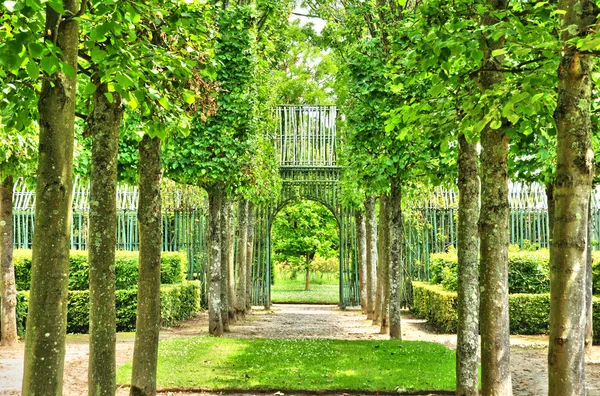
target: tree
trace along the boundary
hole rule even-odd
[[[278,215],[273,222],[273,248],[276,262],[284,262],[295,270],[302,270],[305,275],[305,290],[310,290],[310,277],[313,261],[317,255],[326,258],[335,257],[339,244],[339,239],[337,223],[331,211],[319,203],[305,200],[293,205],[286,206]]]
[[[0,231],[2,239],[0,246],[0,264],[1,270],[0,297],[2,305],[1,310],[1,336],[0,345],[9,346],[15,345],[18,341],[16,316],[17,294],[13,256],[13,193],[15,181],[20,177],[31,175],[37,156],[37,136],[33,128],[29,128],[23,131],[12,130],[5,125],[1,124],[2,119],[0,118],[0,128],[2,132],[0,136],[0,177],[1,181],[0,194]],[[14,111],[8,105],[6,111]]]
[[[599,10],[595,3],[590,1],[576,2],[566,0],[559,2],[559,9],[567,11],[561,18],[561,34],[562,48],[558,73],[558,99],[554,117],[557,128],[557,162],[553,194],[555,202],[555,212],[552,243],[550,249],[550,288],[551,293],[550,316],[550,336],[548,356],[549,395],[586,395],[585,382],[584,357],[586,316],[585,312],[586,290],[587,244],[589,244],[587,227],[590,196],[595,164],[592,146],[592,131],[590,115],[592,96],[592,73],[595,59],[584,52],[593,37],[588,27],[595,23]]]
[[[55,2],[46,7],[46,18],[44,39],[46,45],[55,45],[60,51],[60,55],[50,56],[56,66],[52,71],[45,70],[45,77],[39,99],[40,140],[36,188],[36,224],[34,235],[32,262],[32,275],[26,335],[25,361],[22,394],[27,395],[62,395],[62,386],[64,365],[68,274],[70,241],[72,173],[74,134],[77,58],[79,39],[79,29],[77,19],[85,10],[84,5],[80,8],[78,1]]]

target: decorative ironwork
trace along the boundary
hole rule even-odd
[[[274,112],[277,128],[274,135],[273,142],[278,152],[282,189],[278,202],[257,208],[255,252],[253,271],[253,304],[270,306],[271,250],[271,241],[270,234],[273,221],[278,212],[287,205],[302,199],[307,199],[319,202],[328,208],[333,214],[338,224],[340,239],[339,259],[340,263],[340,303],[342,307],[359,305],[358,268],[356,250],[356,240],[353,211],[341,204],[339,181],[344,168],[337,166],[337,149],[339,145],[336,129],[337,110],[335,106],[298,106],[286,105],[275,107]]]

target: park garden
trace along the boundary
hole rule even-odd
[[[600,290],[600,191],[597,187],[600,69],[595,60],[600,55],[599,6],[591,0],[537,1],[331,0],[166,0],[3,0],[0,8],[0,249],[1,289],[0,394],[34,396],[226,392],[244,394],[362,393],[578,396],[600,394]]]

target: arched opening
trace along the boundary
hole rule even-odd
[[[326,205],[316,200],[303,198],[282,203],[272,217],[270,231],[271,267],[271,302],[276,303],[305,303],[340,304],[339,288],[340,284],[340,227],[334,211]]]

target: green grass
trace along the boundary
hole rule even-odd
[[[319,390],[332,390],[336,389],[380,391],[407,390],[453,390],[455,385],[455,353],[443,345],[419,341],[384,341],[306,340],[242,339],[195,337],[164,340],[159,345],[159,362],[157,382],[159,387],[186,387],[213,390],[236,389]],[[119,383],[128,383],[131,376],[131,363],[119,368],[117,379]]]
[[[339,302],[339,284],[334,279],[333,284],[320,284],[312,283],[309,291],[305,291],[305,285],[303,280],[288,280],[278,279],[272,287],[271,301],[275,303],[313,303],[336,304]]]

